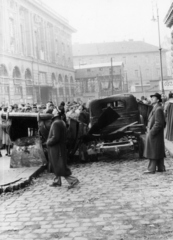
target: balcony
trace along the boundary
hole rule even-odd
[[[13,81],[14,85],[22,85],[22,79],[20,78],[14,78]]]

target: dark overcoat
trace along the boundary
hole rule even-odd
[[[162,107],[158,104],[154,107],[149,116],[148,121],[146,139],[144,151],[144,157],[155,160],[161,159],[165,157],[164,135],[164,121],[165,123],[164,115]]]
[[[68,168],[67,163],[67,159],[66,140],[66,126],[64,122],[64,121],[57,119],[52,123],[50,130],[47,142],[49,159],[51,163],[53,170],[53,171],[57,177],[62,176],[66,177],[71,175],[71,170]]]

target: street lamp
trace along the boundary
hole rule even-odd
[[[158,25],[158,32],[159,46],[160,60],[160,64],[161,78],[162,92],[163,96],[164,94],[164,90],[163,79],[163,75],[162,60],[162,51],[160,37],[160,29],[159,18],[159,14],[158,7],[156,4],[157,16],[157,20],[154,16],[153,14],[152,22],[153,21],[157,21]]]

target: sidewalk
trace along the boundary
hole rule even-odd
[[[173,156],[173,142],[169,141],[166,139],[165,140],[165,147],[169,153],[172,158]]]
[[[10,168],[10,157],[6,156],[5,157],[6,151],[4,150],[1,151],[3,157],[0,158],[0,194],[3,192],[8,192],[10,191],[17,190],[20,188],[24,187],[29,184],[33,177],[35,177],[41,173],[45,168],[45,166],[32,167],[26,168]]]

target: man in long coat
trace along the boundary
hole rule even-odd
[[[165,171],[164,160],[165,155],[164,136],[164,124],[165,122],[163,110],[161,105],[160,104],[162,101],[161,96],[159,93],[155,93],[155,94],[150,96],[152,100],[153,108],[148,118],[147,132],[146,136],[146,140],[144,152],[144,157],[148,158],[149,160],[148,171],[143,172],[146,173],[155,173],[156,171],[156,167],[158,168],[158,172],[163,172]]]
[[[66,139],[66,126],[65,122],[61,119],[61,113],[57,111],[53,118],[52,119],[53,122],[51,126],[47,142],[49,159],[51,163],[55,177],[54,181],[51,186],[61,186],[61,176],[65,177],[65,178],[70,185],[69,188],[73,187],[79,183],[78,179],[71,175],[72,174],[70,169],[67,165],[67,160]]]

